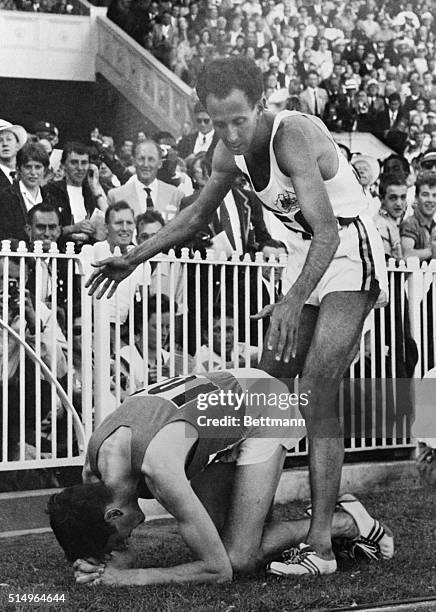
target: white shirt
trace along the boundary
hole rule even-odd
[[[20,179],[19,183],[19,187],[27,210],[28,211],[36,205],[42,202],[43,200],[40,188],[38,190],[36,197],[31,194],[22,181]]]
[[[87,217],[87,212],[85,206],[83,194],[81,185],[80,187],[71,185],[67,185],[67,190],[72,216],[74,223],[80,222]]]
[[[2,170],[6,177],[12,185],[13,181],[13,178],[10,173],[13,173],[13,176],[15,176],[16,172],[15,170],[8,167],[3,164],[0,163],[0,170]]]
[[[206,134],[202,134],[199,132],[194,146],[193,153],[195,155],[201,151],[207,152],[212,142],[214,134],[214,130],[212,130]]]
[[[120,282],[113,296],[105,301],[108,307],[108,316],[111,323],[116,322],[118,310],[120,325],[126,321],[128,315],[131,297],[135,292],[137,287],[142,284],[144,276],[142,266],[138,266],[130,276]],[[81,251],[80,256],[86,276],[90,275],[94,269],[91,264],[106,258],[113,256],[109,243],[106,239],[105,241],[98,242],[93,245],[84,245]],[[146,274],[146,282],[150,281]]]
[[[142,212],[146,212],[147,208],[147,192],[145,191],[146,187],[151,190],[150,192],[150,196],[153,202],[154,207],[157,208],[158,194],[158,179],[155,178],[150,184],[146,186],[140,181],[136,175],[135,175],[130,178],[128,182],[133,182],[135,186],[137,194],[138,199],[141,203]]]

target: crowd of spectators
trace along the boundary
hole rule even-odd
[[[88,7],[79,0],[0,0],[0,10],[6,10],[32,12],[37,12],[74,15],[89,15],[90,11]]]

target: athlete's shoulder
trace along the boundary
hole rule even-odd
[[[298,137],[306,138],[316,129],[311,119],[306,115],[297,111],[289,111],[280,113],[275,120],[278,120],[278,124],[275,136],[275,142],[280,143],[283,138]]]

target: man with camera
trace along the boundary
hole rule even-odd
[[[157,175],[163,161],[163,151],[154,140],[147,140],[136,144],[134,151],[134,163],[137,174],[133,176],[123,185],[108,192],[108,205],[121,201],[127,202],[134,212],[135,217],[153,208],[161,213],[165,220],[169,220],[178,212],[183,193],[175,187],[158,179]]]
[[[5,294],[3,277],[6,273],[4,260],[0,258],[0,316],[3,317],[5,302],[6,304],[7,319],[3,321],[29,345],[52,371],[55,378],[60,379],[67,373],[67,362],[66,357],[67,343],[55,317],[43,302],[39,303],[39,318],[35,311],[35,297],[26,286],[28,275],[27,264],[23,274],[20,269],[20,259],[10,256],[7,270],[8,290]],[[40,405],[47,412],[51,407],[50,394],[51,386],[45,381],[37,382],[35,366],[32,360],[21,355],[20,342],[10,333],[6,343],[0,341],[0,361],[3,365],[0,369],[0,385],[8,385],[8,439],[9,457],[13,458],[18,451],[17,446],[19,440],[20,420],[24,417],[25,443],[33,445],[35,442],[36,396],[38,392],[41,398]],[[26,383],[20,386],[20,380],[23,375]],[[0,408],[2,408],[3,393],[0,393]],[[23,415],[20,407],[23,400],[25,406]],[[15,240],[12,249],[16,246]],[[45,417],[41,412],[40,417]],[[7,347],[7,358],[5,353]]]

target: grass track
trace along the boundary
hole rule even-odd
[[[417,597],[436,596],[436,559],[434,552],[436,545],[436,493],[414,488],[391,493],[366,495],[361,498],[371,512],[391,527],[396,538],[396,554],[393,560],[377,563],[363,561],[342,563],[335,575],[312,579],[282,579],[262,574],[251,577],[237,579],[231,584],[221,586],[203,585],[116,588],[104,587],[78,587],[74,585],[71,570],[52,534],[6,539],[1,541],[0,564],[0,610],[31,610],[80,612],[299,612]],[[189,553],[178,535],[174,523],[167,521],[143,526],[136,538],[136,547],[142,551],[139,562],[143,566],[168,566],[189,560]],[[7,593],[20,592],[64,592],[68,603],[53,606],[6,605]],[[283,518],[300,516],[305,504],[296,503],[277,507],[276,514]]]

